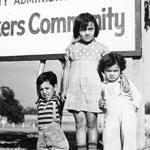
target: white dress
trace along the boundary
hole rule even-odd
[[[94,41],[89,44],[90,45],[85,45],[78,42],[73,45],[70,45],[66,50],[66,58],[71,60],[71,67],[69,75],[68,86],[68,90],[67,90],[65,106],[64,108],[68,110],[83,111],[93,112],[97,113],[101,112],[98,105],[100,97],[101,92],[101,81],[97,71],[97,66],[99,61],[103,55],[109,52],[108,48],[104,45],[100,43],[99,43],[94,40]]]

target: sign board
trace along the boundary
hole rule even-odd
[[[28,59],[34,60],[44,56],[58,56],[64,54],[66,46],[71,42],[72,36],[72,30],[75,17],[81,13],[88,12],[94,15],[98,22],[100,29],[100,33],[96,40],[103,43],[107,45],[111,51],[115,51],[124,52],[128,54],[137,55],[141,55],[139,40],[140,30],[138,30],[140,25],[140,10],[139,12],[140,4],[140,0],[85,0],[10,0],[0,0],[0,41],[1,45],[0,56],[0,60],[9,60],[13,59],[22,58],[23,60]]]

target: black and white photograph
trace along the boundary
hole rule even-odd
[[[47,0],[0,0],[0,101],[0,150],[150,150],[150,49],[150,0]]]

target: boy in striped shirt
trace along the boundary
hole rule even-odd
[[[43,72],[45,64],[45,61],[41,61],[41,63],[39,71],[39,75],[36,82],[38,98],[37,104],[38,116],[38,126],[39,134],[37,144],[37,150],[59,150],[59,149],[63,150],[67,150],[69,149],[69,145],[66,137],[61,127],[61,120],[63,108],[63,104],[64,104],[60,97],[56,95],[57,85],[57,76],[51,71]]]

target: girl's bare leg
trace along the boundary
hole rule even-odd
[[[97,119],[97,114],[90,112],[86,112],[87,123],[88,137],[88,150],[92,150],[97,149],[97,146],[98,134]]]
[[[85,150],[87,149],[86,142],[86,117],[85,113],[81,111],[82,112],[74,113],[73,114],[75,119],[76,127],[76,136],[77,146],[77,150]]]

